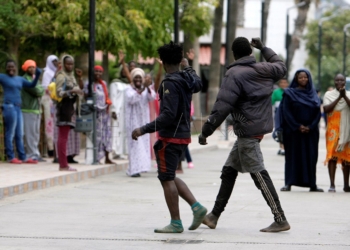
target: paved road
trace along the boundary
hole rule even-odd
[[[170,221],[160,185],[156,178],[155,168],[150,173],[144,174],[142,178],[135,179],[127,177],[123,171],[78,183],[55,187],[8,198],[0,201],[0,249],[33,249],[37,250],[66,249],[176,249],[292,249],[350,249],[350,194],[342,193],[342,178],[341,171],[337,171],[337,193],[309,193],[308,189],[294,188],[292,192],[286,193],[279,192],[282,204],[292,228],[289,232],[274,234],[259,233],[259,229],[272,223],[272,216],[267,205],[248,174],[239,175],[237,184],[227,208],[221,217],[216,231],[202,226],[196,231],[185,230],[183,234],[156,234],[152,232],[155,227],[165,226]],[[186,169],[183,178],[201,203],[211,209],[219,187],[221,167],[230,149],[219,149],[193,155],[195,165],[195,169]],[[269,138],[265,138],[262,143],[265,162],[277,188],[283,187],[283,158],[276,155],[277,144]],[[326,190],[329,184],[327,170],[322,163],[325,151],[321,149],[318,170],[318,185]],[[190,225],[192,218],[190,207],[184,202],[180,201],[182,221],[186,228]],[[324,144],[321,139],[320,147],[324,148]]]

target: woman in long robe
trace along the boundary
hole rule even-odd
[[[148,103],[154,100],[156,95],[153,89],[148,86],[145,82],[145,74],[143,70],[139,68],[135,68],[131,73],[133,84],[127,87],[125,94],[126,101],[125,112],[129,157],[129,166],[127,170],[127,174],[132,177],[140,177],[142,172],[146,172],[150,170],[151,166],[150,140],[149,133],[141,137],[136,141],[132,139],[131,135],[133,130],[145,124],[150,122],[150,116],[149,105]]]
[[[338,74],[335,78],[335,89],[326,92],[324,99],[324,110],[327,115],[328,122],[327,126],[326,137],[327,154],[325,163],[328,164],[329,173],[331,185],[330,184],[329,192],[336,192],[335,185],[335,176],[337,164],[341,164],[342,166],[344,181],[344,186],[343,188],[344,192],[350,192],[349,181],[350,159],[350,92],[345,90],[345,78],[342,74]]]
[[[310,191],[319,192],[324,191],[316,186],[316,168],[318,157],[319,129],[318,125],[321,117],[320,108],[320,101],[314,88],[310,72],[304,69],[297,71],[289,88],[285,89],[282,102],[280,108],[282,118],[283,142],[285,146],[285,185],[280,191],[290,191],[292,186],[309,187]]]
[[[111,146],[112,140],[111,124],[110,117],[109,108],[112,103],[109,97],[107,86],[106,82],[102,80],[102,75],[104,70],[102,66],[96,65],[94,68],[94,82],[92,86],[92,90],[95,94],[96,98],[96,104],[95,102],[96,110],[96,126],[97,160],[100,161],[105,157],[105,164],[115,164],[109,159],[109,154],[112,150]],[[89,86],[88,81],[83,88],[86,96],[89,91]]]

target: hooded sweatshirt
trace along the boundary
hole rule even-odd
[[[54,59],[55,60],[59,61],[58,60],[57,56],[53,55],[50,55],[47,59],[46,64],[46,68],[45,66],[42,80],[42,85],[44,89],[47,89],[48,86],[51,82],[55,75],[57,69],[53,63]]]
[[[154,131],[159,131],[159,136],[164,139],[168,138],[187,139],[191,138],[190,125],[191,106],[192,94],[200,91],[202,87],[202,83],[200,78],[192,68],[193,67],[187,67],[182,71],[166,75],[159,88],[158,92],[160,100],[160,115],[152,122],[147,124],[141,128],[142,134],[156,132]]]

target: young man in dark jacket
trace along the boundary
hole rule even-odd
[[[179,233],[183,232],[183,228],[179,213],[178,196],[182,197],[191,207],[193,211],[194,218],[189,230],[194,230],[198,228],[206,215],[207,209],[200,204],[195,198],[185,183],[180,179],[175,176],[176,169],[187,146],[191,142],[190,123],[190,107],[192,98],[192,94],[200,91],[202,87],[201,80],[189,65],[187,60],[183,58],[183,50],[181,46],[170,42],[170,44],[166,44],[158,49],[158,53],[163,63],[163,67],[167,73],[158,91],[160,99],[160,114],[156,120],[141,127],[134,130],[131,137],[135,140],[140,136],[146,133],[152,133],[159,130],[159,140],[154,144],[154,149],[158,166],[158,178],[163,186],[165,198],[171,215],[171,223],[166,227],[159,229],[155,229],[155,233]],[[179,72],[180,64],[185,69]]]
[[[232,50],[236,61],[229,66],[225,76],[213,108],[208,120],[203,126],[201,135],[199,137],[199,144],[206,144],[206,138],[211,135],[224,120],[231,113],[233,117],[233,125],[234,131],[238,138],[234,145],[222,170],[221,185],[213,210],[205,218],[203,223],[213,229],[216,227],[217,222],[227,203],[231,195],[238,173],[242,173],[249,172],[257,187],[262,193],[274,216],[275,222],[268,227],[260,230],[262,232],[276,232],[289,230],[290,228],[283,211],[277,194],[271,179],[264,166],[263,159],[259,144],[265,134],[272,132],[273,127],[271,97],[274,83],[285,76],[286,71],[286,67],[284,63],[271,49],[264,46],[259,38],[252,39],[251,45],[245,37],[237,37],[232,44]],[[252,54],[252,46],[260,50],[266,61],[258,64]]]

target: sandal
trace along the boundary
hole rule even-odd
[[[328,192],[335,193],[336,191],[335,187],[330,187],[328,191]]]
[[[291,191],[291,186],[289,185],[287,185],[283,187],[279,190],[282,191]]]

